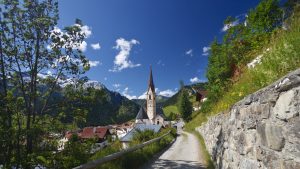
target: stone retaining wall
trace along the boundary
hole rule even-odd
[[[222,113],[209,119],[207,123],[195,129],[203,136],[208,150],[215,162],[216,168],[230,168],[234,169],[238,168],[245,169],[268,168],[273,169],[281,168],[292,169],[300,169],[300,119],[299,115],[300,111],[300,68],[279,80],[273,84],[257,92],[246,97],[237,103],[230,109],[229,113]]]

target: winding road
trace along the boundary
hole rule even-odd
[[[190,133],[182,131],[180,126],[180,128],[178,128],[178,133],[179,135],[176,140],[169,149],[164,152],[159,158],[143,167],[141,168],[144,169],[203,169],[205,168],[204,163],[203,157],[202,157],[197,137]]]

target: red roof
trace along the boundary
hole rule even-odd
[[[82,138],[99,138],[103,139],[106,135],[108,130],[106,127],[85,127],[81,133],[79,133],[79,137]]]
[[[93,138],[94,136],[94,130],[93,132],[94,128],[95,127],[85,127],[81,133],[79,133],[79,137],[84,138]]]
[[[98,137],[99,138],[104,138],[105,136],[108,131],[108,129],[104,127],[97,127],[95,133]]]

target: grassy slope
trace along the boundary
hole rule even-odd
[[[194,130],[195,127],[200,126],[204,121],[205,123],[208,117],[214,115],[220,112],[226,112],[232,105],[246,96],[272,83],[289,72],[294,70],[300,67],[300,11],[290,20],[291,24],[289,30],[277,30],[270,41],[270,44],[263,49],[260,53],[264,53],[263,56],[262,63],[253,69],[244,69],[243,73],[240,77],[237,82],[234,83],[218,102],[214,103],[210,113],[206,114],[199,112],[197,116],[185,126],[189,130]],[[269,47],[270,51],[266,52]]]
[[[195,134],[198,138],[200,142],[200,146],[202,147],[203,154],[209,168],[215,168],[211,160],[210,156],[205,147],[204,141],[200,134],[194,130],[196,127],[200,126],[207,121],[209,117],[221,112],[227,112],[233,104],[237,102],[246,96],[270,84],[286,74],[300,67],[300,11],[290,20],[291,24],[290,29],[286,31],[284,30],[279,30],[275,32],[271,40],[269,45],[264,48],[260,53],[264,53],[263,59],[261,64],[257,66],[253,69],[245,69],[240,77],[237,82],[235,82],[219,101],[213,104],[210,113],[205,114],[200,111],[193,113],[193,119],[185,125],[186,130],[191,132]],[[270,51],[266,52],[269,47]]]

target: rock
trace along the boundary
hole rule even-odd
[[[294,117],[299,116],[300,109],[299,108],[299,100],[294,97],[298,95],[297,94],[296,90],[290,90],[280,95],[273,110],[277,118],[284,120],[287,120]]]
[[[258,167],[258,166],[257,162],[253,160],[247,159],[245,159],[245,158],[241,160],[239,168],[244,169],[257,169]]]
[[[270,112],[270,105],[268,104],[257,104],[253,106],[253,110],[252,110],[254,114],[257,114],[261,119],[265,119],[269,118]]]
[[[300,162],[295,162],[291,160],[287,160],[289,161],[284,161],[282,167],[282,168],[287,169],[300,169]]]
[[[284,138],[282,134],[282,130],[280,126],[277,126],[270,123],[260,123],[257,128],[257,132],[260,139],[260,141],[261,145],[266,146],[274,150],[279,151],[283,148],[284,144]]]
[[[294,74],[290,75],[290,76],[285,78],[278,83],[275,87],[276,90],[280,92],[286,91],[296,86],[299,86],[300,84],[300,73],[299,68]]]
[[[267,168],[278,169],[300,169],[300,105],[300,68],[271,85],[246,97],[242,100],[233,105],[229,113],[222,113],[209,119],[207,123],[198,128],[204,139],[208,151],[211,155],[217,169],[226,168],[230,169],[237,168],[255,169],[258,168],[263,169]]]

